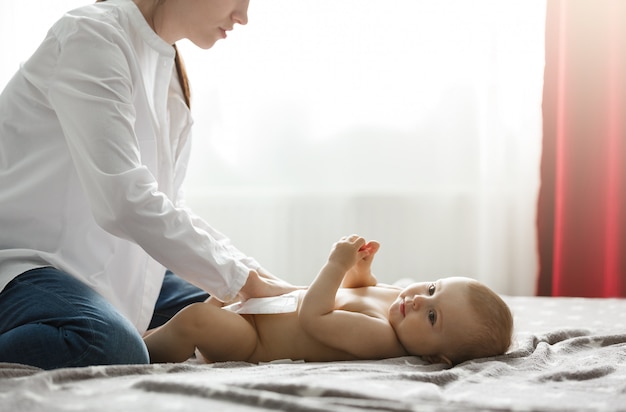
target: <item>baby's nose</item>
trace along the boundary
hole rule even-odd
[[[423,304],[425,300],[425,296],[419,295],[414,295],[412,298],[411,304],[414,309],[416,310],[420,308]]]

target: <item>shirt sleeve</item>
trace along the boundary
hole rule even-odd
[[[235,248],[229,240],[184,208],[176,207],[172,200],[159,190],[156,179],[142,162],[135,127],[137,115],[134,99],[143,79],[132,48],[121,33],[94,23],[76,25],[74,32],[59,39],[59,56],[53,71],[49,92],[49,100],[59,119],[74,165],[95,219],[103,229],[114,235],[136,243],[161,264],[222,300],[232,300],[247,279],[252,261]]]
[[[176,194],[176,207],[184,209],[191,216],[194,227],[200,228],[210,234],[215,239],[228,246],[234,256],[243,263],[250,269],[258,270],[262,267],[255,259],[242,253],[234,246],[229,238],[211,226],[203,219],[197,215],[187,206],[183,184],[189,162],[191,153],[192,141],[190,137],[191,132],[188,127],[184,127],[180,130],[175,126],[176,122],[172,122],[173,127],[170,134],[179,134],[177,140],[180,145],[176,151],[177,155],[176,157],[174,183]],[[186,105],[182,98],[172,98],[176,102],[172,102],[170,109],[172,116],[180,118],[184,118],[188,112]],[[179,87],[172,87],[169,93],[174,94],[182,93]],[[191,124],[190,118],[185,124]]]

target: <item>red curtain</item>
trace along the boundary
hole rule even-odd
[[[546,53],[543,105],[543,146],[537,224],[540,267],[536,294],[547,296],[626,297],[626,0],[547,0]]]

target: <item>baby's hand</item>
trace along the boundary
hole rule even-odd
[[[370,253],[368,249],[363,247],[366,245],[365,239],[357,235],[352,235],[348,237],[342,237],[339,241],[335,243],[328,259],[329,263],[333,263],[342,266],[346,271],[349,269],[359,260],[363,258]]]

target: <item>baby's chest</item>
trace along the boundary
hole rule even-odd
[[[336,309],[360,313],[375,317],[386,317],[388,312],[388,305],[384,300],[374,296],[360,296],[355,294],[351,294],[347,294],[337,295],[336,300]]]

